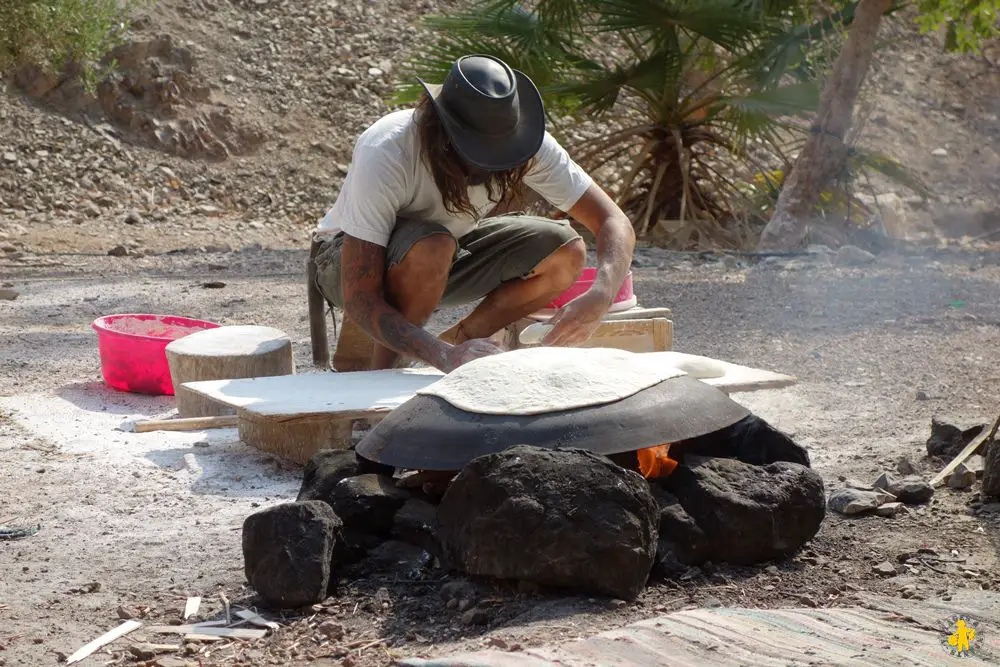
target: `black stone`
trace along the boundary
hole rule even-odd
[[[524,581],[624,599],[635,599],[646,583],[655,555],[659,509],[646,481],[640,475],[624,469],[600,455],[577,449],[546,449],[518,445],[500,453],[484,455],[466,465],[447,490],[438,509],[438,528],[445,564],[466,574]]]
[[[373,548],[365,559],[353,565],[344,572],[351,576],[368,576],[374,574],[393,574],[395,578],[402,580],[412,580],[421,578],[430,567],[432,562],[432,556],[423,549],[400,541],[391,540],[382,543]]]
[[[358,456],[351,450],[322,450],[315,454],[307,463],[304,470],[302,483],[297,499],[298,501],[315,500],[321,500],[330,503],[333,491],[337,484],[342,480],[359,474]]]
[[[392,538],[418,547],[438,557],[442,556],[437,535],[437,507],[429,502],[416,498],[406,501],[399,511],[395,515],[391,533]]]
[[[662,559],[670,550],[681,564],[698,565],[708,561],[745,565],[787,557],[814,537],[825,517],[826,505],[824,486],[821,477],[809,468],[795,463],[781,462],[760,466],[726,458],[712,459],[689,456],[670,476],[657,482],[666,493],[657,493],[661,508],[659,531]]]
[[[243,523],[242,544],[247,580],[266,602],[279,608],[296,608],[320,602],[326,597],[330,581],[331,559],[335,543],[343,524],[329,505],[319,500],[281,504],[249,516]]]
[[[407,490],[399,488],[392,478],[375,474],[366,474],[343,479],[335,485],[330,496],[330,503],[349,531],[377,535],[388,536],[392,527],[396,512],[414,495]]]
[[[938,421],[936,418],[932,418],[931,427],[931,433],[926,443],[926,449],[929,456],[936,456],[950,460],[957,456],[966,446],[986,428],[986,424],[979,424],[966,429],[962,429],[954,425]]]
[[[686,456],[716,457],[733,458],[749,464],[764,465],[780,461],[790,462],[809,467],[810,461],[807,450],[796,443],[787,435],[756,415],[750,415],[730,426],[706,435],[673,443],[670,449],[671,458],[682,462]]]

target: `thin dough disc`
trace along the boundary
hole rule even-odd
[[[461,410],[482,414],[505,415],[531,415],[568,410],[609,403],[625,398],[670,378],[686,374],[668,363],[651,363],[650,355],[608,348],[541,347],[521,349],[478,359],[461,366],[430,386],[418,390],[418,394],[437,396]]]

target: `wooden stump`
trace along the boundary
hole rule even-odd
[[[258,326],[227,326],[197,332],[171,342],[165,349],[175,390],[176,403],[180,417],[197,417],[236,414],[233,409],[199,395],[180,385],[187,382],[287,375],[295,374],[290,338],[283,332],[274,328]]]
[[[314,454],[323,449],[349,449],[352,444],[353,420],[333,415],[307,415],[299,417],[274,418],[251,413],[245,410],[239,410],[238,430],[241,441],[262,451],[269,452],[294,463],[305,465]]]

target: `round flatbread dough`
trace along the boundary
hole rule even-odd
[[[685,375],[684,371],[665,363],[651,363],[650,355],[605,348],[540,347],[520,349],[477,359],[461,366],[433,384],[417,391],[418,394],[436,396],[467,412],[497,415],[530,415],[561,411],[609,403],[625,398],[668,379]]]

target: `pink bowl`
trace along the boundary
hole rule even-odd
[[[164,348],[172,341],[201,330],[216,328],[221,326],[215,323],[182,317],[148,314],[120,314],[100,317],[91,324],[97,335],[103,377],[107,385],[117,390],[134,393],[157,395],[174,395],[174,389]]]
[[[592,286],[597,272],[596,268],[590,267],[584,269],[574,284],[545,307],[551,309],[557,309],[584,293]],[[614,303],[618,303],[630,300],[634,295],[633,291],[632,274],[629,270],[619,292],[614,299]]]

